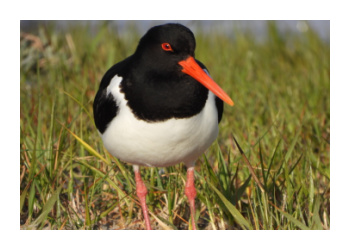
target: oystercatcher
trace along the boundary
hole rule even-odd
[[[110,153],[124,162],[132,164],[135,175],[136,187],[136,193],[140,201],[147,229],[151,229],[146,200],[147,189],[140,175],[139,166],[156,167],[167,167],[183,162],[187,167],[187,179],[185,189],[185,194],[188,198],[190,206],[192,228],[196,229],[194,217],[196,192],[194,184],[194,161],[211,145],[218,135],[218,124],[221,120],[223,109],[223,101],[232,106],[233,102],[227,94],[211,79],[205,66],[194,58],[195,44],[194,34],[186,27],[180,24],[166,24],[153,27],[141,38],[134,54],[111,67],[103,77],[93,105],[95,124],[102,138],[105,147]]]

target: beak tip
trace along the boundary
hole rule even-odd
[[[234,103],[231,98],[227,97],[225,97],[221,99],[226,103],[231,106],[234,106]]]

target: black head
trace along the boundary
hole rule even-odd
[[[194,53],[196,44],[194,34],[186,27],[180,24],[169,23],[169,24],[156,26],[152,28],[141,38],[135,54],[141,61],[148,63],[146,68],[164,72],[174,70],[174,66],[180,70],[182,69],[179,67],[178,62],[187,58],[190,56],[194,57]]]
[[[204,105],[208,95],[208,90],[192,77],[184,72],[180,62],[194,57],[195,44],[195,38],[192,32],[186,27],[180,24],[166,24],[153,27],[141,38],[135,53],[122,64],[125,65],[125,74],[122,74],[123,78],[121,85],[121,90],[125,95],[128,105],[137,117],[144,120],[153,121],[158,121],[173,118],[182,118],[191,116],[200,112]]]

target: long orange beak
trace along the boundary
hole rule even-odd
[[[179,66],[180,65],[183,67],[182,72],[189,75],[195,79],[202,84],[211,91],[218,97],[225,102],[231,106],[235,105],[234,104],[234,103],[230,97],[213,81],[209,75],[205,73],[205,72],[196,62],[194,58],[190,56],[185,60],[179,62]]]

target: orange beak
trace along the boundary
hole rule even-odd
[[[212,79],[196,62],[194,58],[190,56],[185,60],[179,62],[179,66],[180,65],[183,67],[182,72],[189,75],[195,79],[211,91],[218,97],[225,102],[231,106],[235,105],[234,104],[230,97],[215,83]]]

